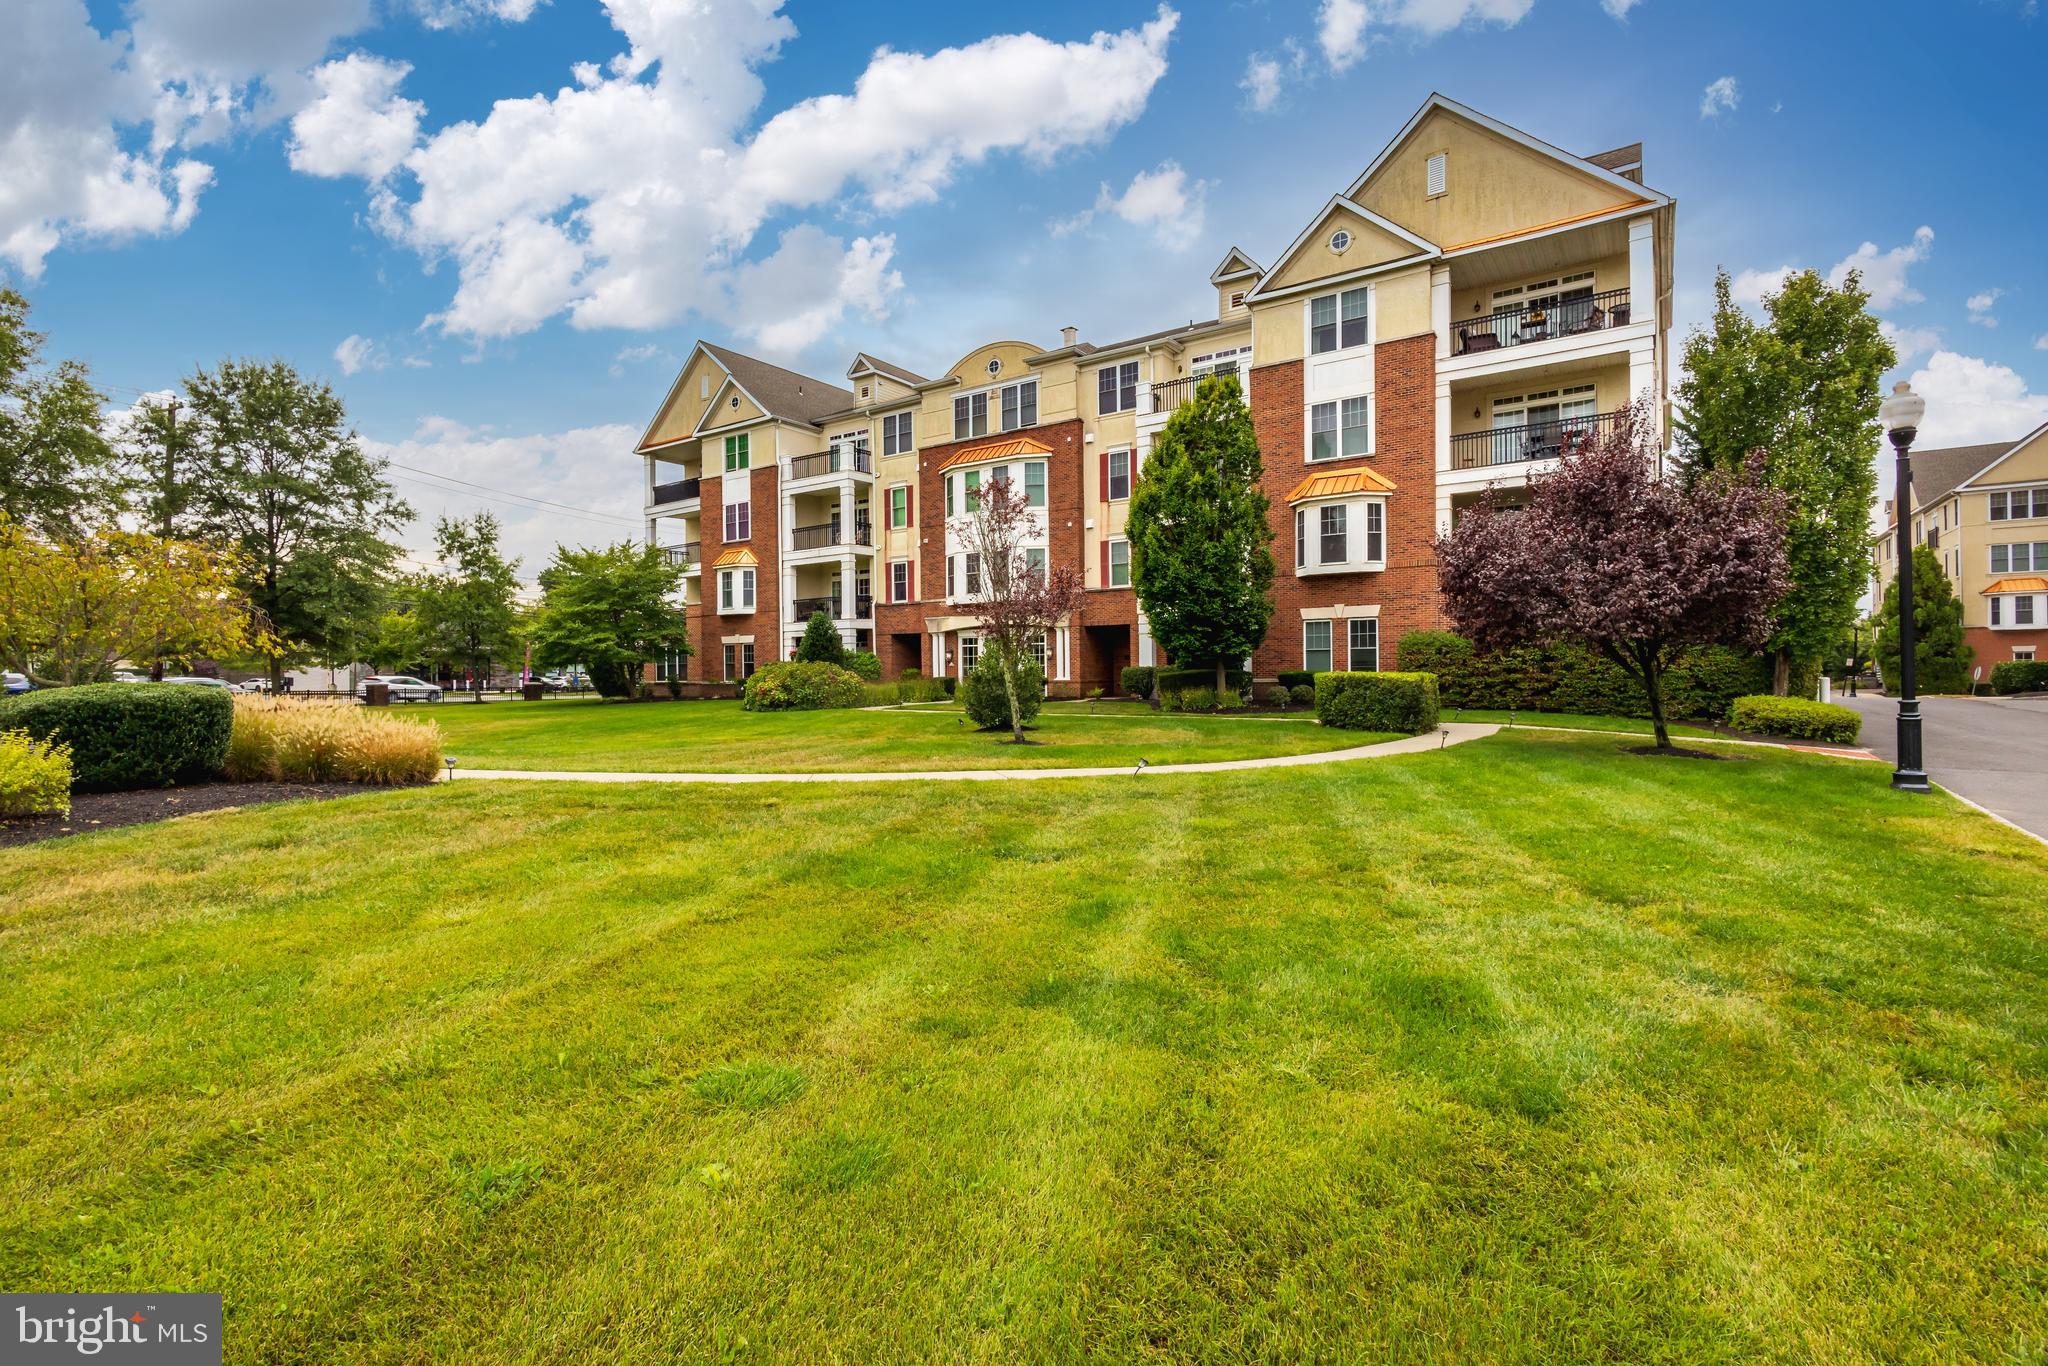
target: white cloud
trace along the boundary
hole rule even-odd
[[[289,154],[290,166],[304,173],[326,177],[357,176],[379,181],[398,166],[416,144],[424,104],[398,96],[398,87],[411,68],[405,63],[354,53],[341,60],[326,63],[310,73],[316,97],[292,116]]]
[[[1270,55],[1255,53],[1248,59],[1244,75],[1238,86],[1246,92],[1246,104],[1254,112],[1269,112],[1278,101],[1281,93],[1284,70],[1280,61]]]
[[[435,29],[457,28],[480,20],[493,19],[513,23],[523,22],[531,16],[542,0],[412,0],[412,7],[426,26]]]
[[[1880,324],[1881,333],[1893,344],[1900,364],[1908,362],[1920,355],[1933,351],[1940,345],[1941,333],[1939,328],[1929,327],[1898,326],[1883,320]]]
[[[1321,0],[1316,19],[1316,42],[1332,71],[1343,72],[1368,54],[1374,24],[1405,30],[1417,38],[1429,40],[1462,26],[1489,22],[1511,28],[1531,10],[1535,0],[1373,0]]]
[[[504,550],[521,559],[520,577],[530,581],[547,565],[558,542],[596,546],[640,538],[642,467],[628,456],[639,436],[639,430],[619,423],[558,432],[504,435],[438,417],[427,417],[409,438],[394,443],[365,437],[362,443],[369,454],[414,468],[390,471],[420,516],[404,530],[403,541],[420,559],[431,561],[434,521],[439,515],[462,516],[487,509],[501,520]],[[413,471],[424,470],[598,515],[581,515],[556,507],[537,508],[518,500],[424,479]]]
[[[2048,351],[2048,333],[2043,333],[2035,338],[2033,346],[2036,350]]]
[[[1779,291],[1786,279],[1796,272],[1796,267],[1787,265],[1768,270],[1744,269],[1731,279],[1731,293],[1735,302],[1754,308],[1760,307],[1764,296]]]
[[[1725,112],[1734,112],[1740,105],[1740,89],[1738,80],[1731,75],[1718,78],[1705,86],[1699,108],[1700,117],[1704,119],[1716,117]]]
[[[621,348],[615,355],[609,367],[609,372],[614,378],[622,376],[628,367],[658,360],[669,366],[675,364],[675,358],[658,344],[650,343]]]
[[[2011,368],[1942,349],[1910,377],[1913,388],[1928,402],[1917,445],[1930,448],[2014,440],[2048,421],[2048,394],[2030,392],[2024,378]]]
[[[828,333],[850,309],[875,322],[887,317],[889,300],[903,288],[902,275],[888,267],[894,251],[894,235],[855,239],[851,247],[812,224],[800,224],[782,233],[777,250],[766,258],[742,265],[735,274],[726,314],[733,326],[772,358],[792,359]]]
[[[1884,251],[1868,241],[1831,269],[1827,278],[1837,288],[1844,284],[1850,271],[1859,271],[1863,288],[1869,293],[1872,308],[1882,311],[1901,303],[1923,302],[1924,295],[1910,287],[1906,278],[1909,267],[1925,260],[1931,251],[1934,234],[1932,228],[1924,225],[1916,229],[1910,244]]]
[[[1198,239],[1205,224],[1207,181],[1191,180],[1178,162],[1169,159],[1152,170],[1138,173],[1121,194],[1114,194],[1106,183],[1101,186],[1094,206],[1050,225],[1052,236],[1064,237],[1083,230],[1100,217],[1113,215],[1135,226],[1149,228],[1160,245],[1174,251],[1184,250]]]
[[[808,99],[770,118],[749,141],[742,135],[763,90],[756,71],[795,31],[772,0],[605,0],[626,47],[604,64],[576,63],[576,87],[497,103],[482,121],[453,124],[424,141],[403,163],[419,184],[416,197],[373,199],[373,214],[386,230],[430,258],[453,258],[459,282],[449,306],[433,319],[449,332],[485,338],[521,333],[564,311],[578,327],[661,326],[693,310],[717,316],[735,292],[759,294],[758,274],[738,283],[745,253],[771,216],[827,206],[881,214],[936,200],[962,170],[1006,151],[1043,164],[1066,150],[1100,141],[1141,113],[1162,74],[1177,15],[1166,7],[1141,27],[1060,44],[1031,34],[1004,35],[928,54],[877,51],[849,94]],[[855,242],[833,270],[838,308],[878,306],[901,282],[888,268],[889,238],[871,235]],[[803,267],[817,275],[816,239],[798,239]],[[784,338],[807,330],[793,323],[759,325]]]
[[[333,357],[345,375],[353,375],[365,369],[380,370],[387,368],[389,361],[388,355],[382,346],[368,338],[352,333],[334,348]]]
[[[1642,0],[1601,0],[1602,8],[1612,17],[1618,20],[1625,20],[1630,11]]]
[[[2001,288],[1995,287],[1974,294],[1966,300],[1969,322],[1992,328],[1998,327],[1998,318],[1991,312],[1997,301],[2006,292]]]

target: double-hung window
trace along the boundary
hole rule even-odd
[[[1310,620],[1303,623],[1303,669],[1312,673],[1325,672],[1332,670],[1332,623],[1327,620]]]
[[[883,452],[884,456],[908,453],[914,449],[912,433],[912,412],[886,415],[883,419]]]
[[[744,541],[750,539],[750,499],[726,503],[723,508],[723,539],[727,542]]]
[[[972,469],[965,472],[962,477],[964,505],[971,512],[979,507],[979,489],[981,481],[981,470]]]
[[[960,639],[960,647],[959,656],[962,675],[971,674],[977,665],[980,651],[980,638],[975,635],[963,635]]]
[[[1027,648],[1042,676],[1048,675],[1048,646],[1047,637],[1042,633],[1031,638],[1027,643]]]
[[[1324,565],[1341,564],[1348,558],[1347,509],[1345,504],[1324,505],[1319,511],[1320,533],[1319,562]]]
[[[1308,509],[1298,507],[1295,511],[1295,566],[1298,570],[1306,567],[1308,535],[1307,527]]]
[[[904,603],[910,601],[910,573],[911,565],[909,560],[897,560],[890,563],[890,600],[895,603]]]
[[[1363,286],[1339,293],[1316,297],[1310,301],[1310,353],[1319,354],[1363,345],[1367,339],[1368,288]]]
[[[909,489],[907,485],[895,485],[889,489],[889,524],[892,529],[900,529],[907,528],[909,524]]]
[[[2032,570],[2048,570],[2048,542],[2022,543],[1996,544],[1990,546],[1990,571],[1996,573],[2016,572],[2023,573]]]
[[[1034,379],[1003,387],[1000,391],[1001,431],[1009,431],[1037,425],[1037,381]]]
[[[950,599],[956,596],[956,558],[949,555],[946,559],[946,595]]]
[[[1105,367],[1098,372],[1098,413],[1105,415],[1135,409],[1139,369],[1138,362],[1132,361]]]
[[[1037,547],[1029,547],[1024,550],[1025,571],[1030,581],[1041,584],[1045,581],[1047,574],[1047,552],[1045,548]]]
[[[982,590],[981,558],[979,554],[971,552],[964,555],[964,577],[966,594],[970,597],[979,596]]]
[[[2001,609],[2002,597],[1994,595],[1989,598],[1989,625],[1994,627],[2001,626]]]
[[[742,681],[754,672],[754,647],[752,643],[725,644],[723,651],[724,657],[724,680],[728,682]]]
[[[1025,499],[1028,507],[1042,509],[1046,507],[1046,464],[1040,460],[1024,464]]]
[[[1107,486],[1106,497],[1111,501],[1127,500],[1131,493],[1131,465],[1132,453],[1128,450],[1111,450],[1106,453]]]
[[[1378,655],[1377,622],[1376,618],[1354,618],[1348,622],[1348,669],[1352,671],[1378,672]]]
[[[724,442],[724,468],[728,473],[748,469],[750,461],[750,435],[745,433],[725,437]]]
[[[740,613],[753,611],[755,604],[755,570],[751,568],[721,570],[719,577],[719,611],[729,613]]]
[[[2013,617],[2015,626],[2027,626],[2035,623],[2035,598],[2031,595],[2018,595],[2013,598]]]
[[[958,440],[987,435],[989,430],[988,421],[988,392],[983,392],[957,397],[954,402],[954,439]]]
[[[1993,492],[1988,495],[1988,516],[1991,521],[2029,518],[2048,518],[2048,486],[2038,488]]]
[[[1310,418],[1310,458],[1315,461],[1369,454],[1369,402],[1365,396],[1312,404]]]
[[[1106,587],[1127,587],[1130,583],[1130,546],[1128,540],[1119,539],[1106,542]]]
[[[1380,563],[1384,561],[1384,504],[1379,502],[1369,502],[1364,505],[1365,545],[1365,560],[1370,563]]]

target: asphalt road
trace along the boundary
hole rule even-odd
[[[2048,840],[2048,698],[2008,699],[1935,697],[1922,699],[1924,765],[1932,780]],[[1896,760],[1896,702],[1888,697],[1864,695],[1853,700],[1838,692],[1835,701],[1856,708],[1865,718],[1860,744],[1889,760]]]

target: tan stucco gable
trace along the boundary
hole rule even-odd
[[[960,387],[970,389],[1027,377],[1032,373],[1026,362],[1027,358],[1039,354],[1044,348],[1019,341],[1003,341],[986,344],[970,352],[947,371],[947,377],[957,380]],[[992,359],[999,363],[998,372],[991,375],[987,366]]]
[[[711,400],[706,394],[715,395],[727,378],[725,370],[706,352],[698,348],[686,362],[641,441],[640,449],[645,449],[687,439],[696,428]]]
[[[2048,481],[2048,426],[2044,426],[2023,440],[2009,452],[1968,481],[1971,487]]]
[[[1260,293],[1267,294],[1332,276],[1354,272],[1388,262],[1412,257],[1425,248],[1371,221],[1339,201],[1328,206],[1279,265],[1260,283]],[[1331,239],[1341,229],[1350,233],[1351,241],[1342,253],[1332,250]]]
[[[1364,207],[1438,244],[1447,253],[1466,245],[1653,201],[1651,196],[1626,189],[1562,153],[1551,154],[1506,137],[1450,109],[1433,106],[1354,189],[1350,197]],[[1428,192],[1428,160],[1439,152],[1445,155],[1445,191],[1433,197]]]
[[[754,421],[767,415],[741,388],[738,384],[728,377],[714,393],[711,403],[702,415],[698,431],[712,431],[739,423]]]

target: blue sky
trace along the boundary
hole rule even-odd
[[[1206,272],[1232,243],[1268,262],[1435,88],[1573,152],[1644,140],[1648,181],[1679,199],[1679,324],[1703,318],[1716,264],[1741,274],[1751,294],[1783,267],[1864,265],[1930,407],[1927,440],[1942,444],[2014,436],[2048,418],[2048,277],[2038,84],[2048,27],[2032,0],[1855,3],[1652,0],[1271,0],[1234,4],[845,5],[726,0],[9,0],[24,9],[28,80],[0,94],[0,275],[29,295],[54,354],[83,357],[122,402],[228,355],[280,356],[336,384],[363,436],[400,463],[424,545],[435,513],[494,507],[531,573],[556,539],[606,540],[634,532],[640,474],[629,450],[694,337],[707,336],[838,379],[856,346],[930,373],[997,335],[1052,341],[1065,323],[1098,340],[1155,328],[1212,308]]]

